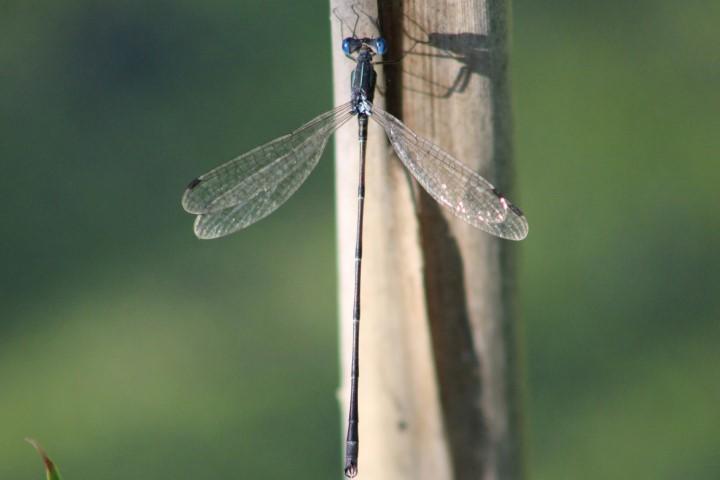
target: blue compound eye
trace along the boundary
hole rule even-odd
[[[383,55],[386,53],[387,49],[387,44],[385,40],[381,37],[375,39],[375,49],[378,55]]]
[[[343,40],[342,45],[343,52],[347,55],[356,52],[359,47],[359,40],[353,37],[348,37]]]

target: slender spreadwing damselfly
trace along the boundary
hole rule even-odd
[[[204,239],[218,238],[240,230],[269,215],[287,200],[300,186],[317,164],[330,135],[352,117],[357,117],[359,128],[359,165],[355,262],[350,396],[346,442],[345,473],[349,478],[356,475],[359,446],[358,423],[359,333],[363,218],[365,189],[365,161],[368,119],[372,118],[383,128],[398,157],[419,184],[437,201],[458,217],[473,226],[500,238],[520,240],[527,236],[528,225],[523,213],[482,177],[452,157],[430,141],[415,134],[394,116],[373,105],[376,78],[373,57],[386,54],[387,46],[383,37],[361,38],[353,36],[343,39],[342,48],[345,55],[356,63],[351,79],[351,101],[317,117],[293,132],[254,149],[214,169],[190,182],[182,198],[182,204],[186,211],[197,215],[194,225],[195,236]]]

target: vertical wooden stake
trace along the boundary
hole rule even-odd
[[[487,235],[453,218],[411,181],[378,126],[371,122],[368,150],[360,351],[360,453],[358,478],[375,480],[518,479],[523,477],[517,370],[516,327],[512,305],[512,252],[517,245]],[[349,100],[349,77],[353,64],[341,54],[340,41],[350,33],[356,18],[351,7],[360,14],[355,33],[359,36],[377,36],[372,20],[377,19],[390,46],[388,61],[406,54],[400,64],[386,66],[378,81],[385,94],[376,96],[376,103],[397,116],[413,130],[430,139],[506,192],[511,176],[511,129],[507,71],[507,3],[503,0],[453,0],[358,1],[332,0],[332,29],[335,99],[337,105]],[[348,126],[336,134],[336,194],[339,254],[341,345],[343,373],[339,399],[346,410],[350,348],[355,208],[357,181],[357,128]]]

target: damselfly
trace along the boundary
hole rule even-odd
[[[218,238],[244,228],[272,213],[296,191],[317,164],[330,135],[352,117],[357,116],[359,128],[359,166],[357,221],[355,260],[351,376],[345,464],[345,475],[356,476],[359,446],[358,435],[358,391],[360,296],[363,221],[365,186],[365,160],[368,119],[372,118],[383,127],[397,155],[416,180],[434,199],[470,225],[504,239],[521,240],[527,236],[528,225],[523,213],[482,177],[452,157],[430,141],[415,134],[394,116],[373,105],[376,77],[372,58],[386,53],[387,46],[383,37],[359,38],[352,36],[344,39],[342,45],[345,55],[356,63],[351,79],[351,101],[317,117],[293,132],[254,149],[189,182],[181,203],[187,212],[198,215],[194,224],[195,235],[202,239]]]

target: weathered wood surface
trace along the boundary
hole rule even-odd
[[[496,239],[455,219],[413,183],[393,153],[381,129],[372,122],[368,147],[360,349],[360,453],[358,478],[375,480],[516,479],[523,478],[517,366],[516,329],[512,300],[512,242]],[[389,61],[407,53],[400,64],[385,66],[378,82],[385,94],[377,94],[375,103],[393,113],[417,133],[430,139],[506,192],[511,177],[511,127],[507,72],[507,4],[498,0],[381,2],[379,14],[376,1],[330,2],[345,25],[331,15],[336,105],[349,100],[349,76],[353,66],[340,49],[341,38],[348,35],[355,19],[351,5],[360,13],[356,34],[375,37],[377,30],[370,19],[378,18],[384,35],[390,44]],[[357,169],[357,126],[346,126],[336,134],[336,197],[338,228],[342,373],[341,403],[346,409],[350,348]]]

